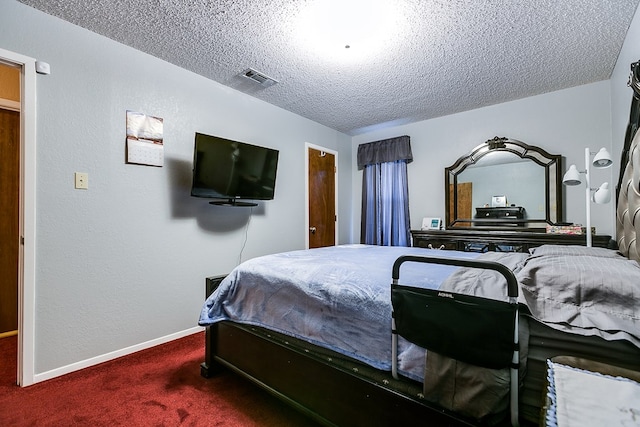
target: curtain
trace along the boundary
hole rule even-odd
[[[412,155],[409,136],[403,136],[377,141],[359,145],[357,155],[358,170],[363,169],[365,166],[375,164],[387,162],[394,162],[400,160],[412,161]]]
[[[361,145],[358,148],[358,166],[363,170],[361,233],[361,243],[385,246],[410,246],[410,227],[407,178],[407,164],[413,160],[408,136],[394,138]]]

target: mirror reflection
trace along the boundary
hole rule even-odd
[[[447,205],[447,227],[536,228],[560,222],[562,217],[560,195],[561,187],[559,175],[561,156],[549,154],[537,147],[527,145],[519,141],[496,137],[475,148],[469,155],[461,157],[455,164],[446,169]]]
[[[492,207],[496,205],[518,207],[522,208],[524,218],[545,218],[545,169],[536,163],[524,160],[512,153],[504,153],[508,156],[499,156],[499,151],[487,155],[458,175],[458,183],[472,183],[472,207]],[[494,199],[494,197],[504,197],[504,200]],[[500,159],[492,159],[496,156]]]

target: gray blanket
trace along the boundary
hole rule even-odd
[[[340,246],[280,253],[251,259],[233,270],[207,300],[202,308],[199,324],[204,326],[225,320],[263,327],[308,341],[363,362],[382,370],[391,370],[391,312],[390,289],[392,265],[399,256],[406,255],[476,258],[479,254],[403,247],[386,247],[367,245],[344,245]],[[456,268],[448,266],[409,263],[401,268],[404,284],[436,289]],[[404,340],[399,341],[399,369],[402,375],[418,380],[423,379],[424,365],[424,350]]]

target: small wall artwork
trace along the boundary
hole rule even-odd
[[[131,111],[126,111],[126,128],[127,136],[126,143],[127,163],[162,167],[164,158],[163,137],[163,119]]]

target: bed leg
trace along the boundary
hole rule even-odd
[[[215,325],[206,327],[205,334],[205,361],[200,366],[200,373],[203,378],[211,378],[223,370],[223,366],[218,363],[213,359],[213,355],[215,352],[216,347],[217,325]]]
[[[207,363],[203,362],[200,366],[200,375],[205,378],[211,378],[213,375],[214,374],[210,372],[209,367]]]
[[[200,375],[205,378],[210,378],[222,371],[223,367],[218,363],[214,361],[213,356],[215,352],[217,339],[217,325],[207,326],[205,332],[205,361],[200,366]],[[208,298],[220,284],[226,275],[222,276],[210,277],[205,278],[205,298]]]

